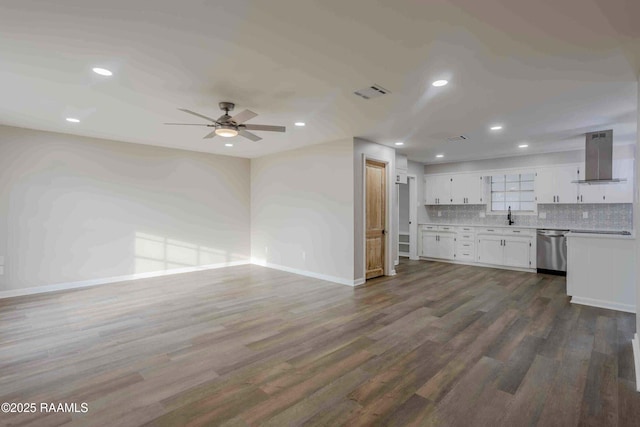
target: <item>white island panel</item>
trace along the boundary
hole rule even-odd
[[[572,296],[572,303],[587,305],[635,313],[636,307],[635,267],[636,263],[635,240],[628,236],[615,238],[611,236],[593,234],[587,235],[580,235],[569,233],[567,237],[567,294]]]

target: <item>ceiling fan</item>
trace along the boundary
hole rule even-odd
[[[203,126],[216,128],[212,132],[204,136],[204,139],[210,139],[217,135],[223,137],[233,137],[239,135],[251,140],[255,142],[261,140],[262,138],[249,131],[261,131],[286,132],[285,126],[278,126],[251,124],[245,124],[243,123],[257,116],[257,114],[249,110],[245,110],[231,117],[228,113],[234,109],[235,104],[230,102],[219,102],[220,109],[225,113],[217,119],[214,119],[187,109],[180,108],[179,110],[212,122],[211,124],[173,123],[165,123],[165,125],[176,125]]]

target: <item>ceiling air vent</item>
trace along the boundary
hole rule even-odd
[[[460,136],[454,136],[446,138],[446,141],[450,143],[466,141],[468,139],[467,137],[463,135],[458,135]]]
[[[365,99],[370,99],[380,97],[391,92],[376,84],[375,84],[365,88],[359,90],[353,93]]]

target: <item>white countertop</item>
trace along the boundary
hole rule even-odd
[[[635,236],[633,232],[629,235],[611,234],[598,234],[597,232],[591,233],[579,233],[571,232],[566,234],[567,237],[583,238],[602,239],[619,239],[634,240]]]
[[[532,229],[561,230],[568,230],[572,231],[576,230],[583,231],[593,231],[593,233],[568,233],[567,236],[589,238],[602,238],[625,239],[635,239],[635,233],[631,232],[631,235],[607,234],[598,234],[597,231],[621,231],[619,230],[600,229],[598,230],[576,229],[557,227],[526,226],[515,224],[510,226],[506,225],[476,224],[452,223],[419,223],[419,225],[449,226],[456,227],[478,227],[485,228],[489,227],[494,228],[509,228]]]
[[[431,225],[442,226],[465,227],[480,227],[487,228],[485,227],[498,228],[511,228],[532,229],[537,229],[540,227],[528,226],[523,226],[515,224],[510,226],[506,225],[481,224],[449,223],[420,223],[417,225]],[[567,229],[565,228],[545,228],[548,229]]]

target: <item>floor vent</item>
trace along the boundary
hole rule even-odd
[[[468,138],[466,136],[460,135],[459,136],[455,136],[446,138],[446,141],[451,143],[455,142],[459,142],[466,141]]]
[[[390,93],[391,92],[376,84],[375,84],[365,88],[359,90],[353,93],[367,100],[369,99],[376,98]]]

